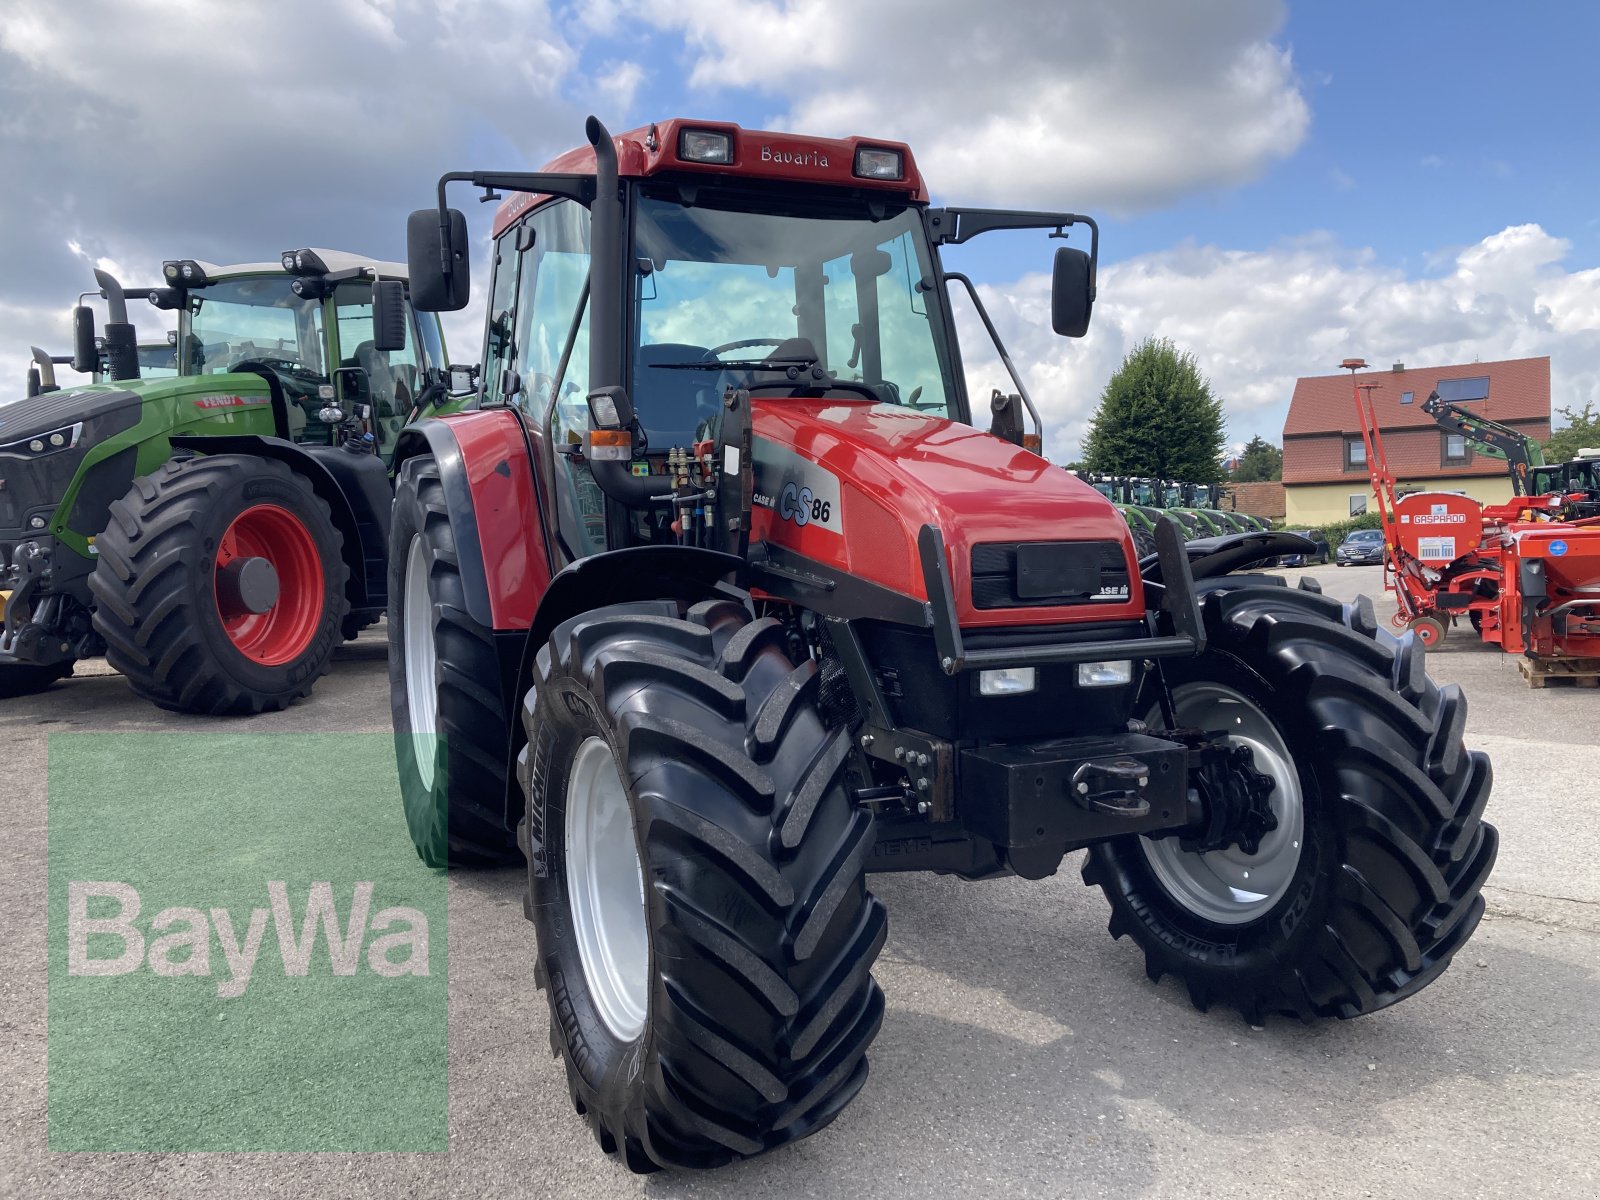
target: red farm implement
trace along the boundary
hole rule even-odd
[[[1397,596],[1393,624],[1412,629],[1425,644],[1435,645],[1463,614],[1485,641],[1531,660],[1530,681],[1551,673],[1552,662],[1600,668],[1600,518],[1556,519],[1569,508],[1567,495],[1516,496],[1509,503],[1488,506],[1459,493],[1421,491],[1397,496],[1371,394],[1374,384],[1355,384],[1353,394],[1386,544],[1385,586]],[[1355,372],[1367,364],[1351,359],[1340,365]]]

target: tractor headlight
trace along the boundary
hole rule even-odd
[[[0,454],[10,454],[28,457],[48,454],[71,448],[77,444],[82,431],[82,423],[80,422],[9,443],[0,445]]]
[[[855,152],[854,175],[863,178],[889,180],[899,180],[904,178],[903,153],[899,150],[875,147],[859,147]]]
[[[983,670],[979,672],[978,681],[980,696],[1000,696],[1026,694],[1037,689],[1037,672],[1034,667]]]
[[[1102,687],[1127,685],[1131,682],[1133,665],[1131,659],[1080,663],[1077,669],[1077,682],[1079,687]]]
[[[731,165],[733,161],[733,147],[732,136],[729,132],[697,129],[685,129],[679,133],[678,156],[682,161],[712,164]]]

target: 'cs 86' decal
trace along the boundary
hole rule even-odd
[[[757,437],[753,442],[754,504],[774,511],[779,518],[800,527],[819,527],[839,534],[843,533],[839,479],[832,473],[787,448]]]

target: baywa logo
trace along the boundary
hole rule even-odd
[[[246,994],[271,923],[284,976],[305,977],[312,972],[314,951],[321,935],[332,976],[353,977],[364,967],[369,974],[386,979],[429,975],[428,919],[419,909],[399,905],[373,909],[374,883],[358,882],[352,888],[342,922],[331,882],[313,882],[307,890],[300,919],[296,922],[288,887],[284,881],[266,881],[267,907],[254,907],[239,925],[227,907],[166,906],[141,923],[147,905],[132,884],[113,881],[73,881],[68,884],[68,976],[121,977],[145,969],[157,976],[214,978],[217,997],[233,1000]]]

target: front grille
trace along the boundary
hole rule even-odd
[[[1129,581],[1122,543],[1113,541],[1073,542],[1038,542],[988,543],[973,547],[971,561],[973,607],[983,609],[1073,605],[1127,600]]]

